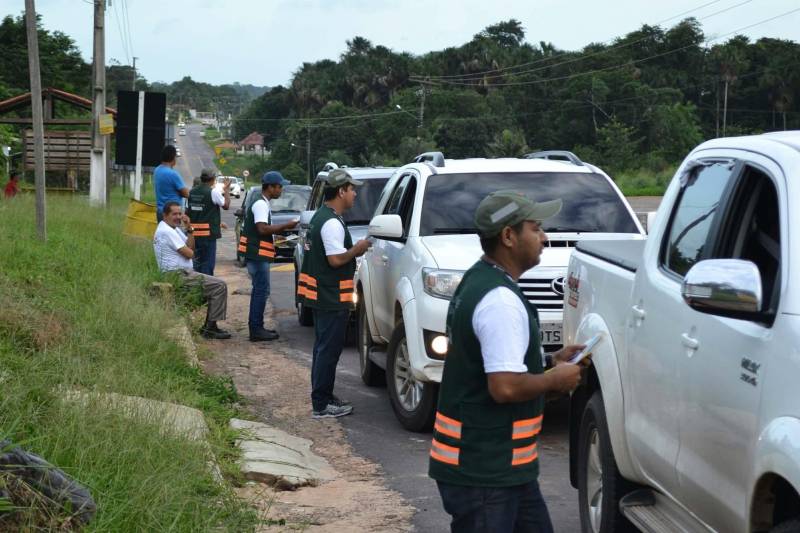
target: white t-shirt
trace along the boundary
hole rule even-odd
[[[344,245],[345,233],[345,229],[342,223],[337,218],[332,218],[325,222],[320,232],[326,253],[326,256],[338,255],[347,252],[347,250]]]
[[[263,196],[253,204],[251,208],[254,218],[254,223],[260,223],[269,224],[270,207],[267,199]]]
[[[530,328],[527,310],[516,294],[507,287],[497,287],[486,294],[476,306],[472,319],[472,327],[480,343],[485,373],[502,372],[522,373],[529,371],[524,362],[530,339]]]
[[[182,269],[193,269],[192,260],[181,255],[178,251],[181,248],[186,247],[186,242],[188,238],[182,231],[177,228],[173,228],[162,220],[158,225],[155,233],[153,242],[154,250],[159,269],[163,272]]]
[[[222,207],[224,204],[224,197],[221,191],[216,188],[212,188],[211,195],[212,203],[218,206]]]

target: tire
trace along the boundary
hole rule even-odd
[[[296,290],[298,283],[298,273],[296,268],[295,271],[295,302],[299,324],[302,326],[307,327],[313,326],[313,314],[311,309],[304,306],[301,300],[297,297]]]
[[[797,533],[800,529],[800,518],[795,518],[783,522],[779,524],[773,528],[769,530],[769,533]]]
[[[635,487],[622,477],[618,469],[613,455],[602,396],[597,390],[590,399],[584,410],[579,431],[578,477],[579,509],[582,533],[597,533],[630,532],[636,531],[632,524],[623,516],[619,509],[619,500]]]
[[[357,310],[357,329],[356,342],[359,355],[360,369],[361,378],[365,385],[372,387],[385,385],[386,381],[385,371],[368,358],[368,353],[374,344],[372,340],[365,307],[363,303],[359,303]],[[359,296],[359,302],[363,302],[363,297]]]
[[[389,399],[396,416],[403,427],[414,432],[422,432],[429,431],[433,425],[438,396],[438,386],[434,383],[417,381],[410,372],[409,354],[404,325],[401,320],[395,327],[388,349],[386,377]]]

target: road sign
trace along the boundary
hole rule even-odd
[[[214,149],[217,156],[221,156],[220,155],[222,151],[222,148],[220,147],[215,147]]]
[[[109,135],[114,133],[114,117],[110,114],[101,114],[99,118],[99,131],[101,135]]]
[[[244,170],[242,173],[242,175],[246,178],[250,176],[249,170]]]
[[[224,157],[220,157],[218,161],[220,165],[224,165],[228,162],[227,161]]]

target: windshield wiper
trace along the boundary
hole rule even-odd
[[[558,226],[550,227],[544,228],[544,232],[565,233],[570,233],[593,232],[597,232],[599,228],[596,226],[583,227],[583,228],[576,227]]]
[[[476,234],[478,229],[474,228],[436,228],[433,230],[433,234]]]

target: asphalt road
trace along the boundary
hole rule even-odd
[[[181,150],[182,156],[178,158],[176,169],[182,176],[187,187],[191,188],[195,179],[199,177],[203,168],[212,168],[216,169],[214,162],[215,155],[213,151],[207,144],[204,138],[200,136],[200,132],[204,131],[204,127],[198,124],[188,124],[186,128],[188,134],[184,136],[177,135],[178,140],[177,145]],[[179,130],[176,126],[176,135]]]

